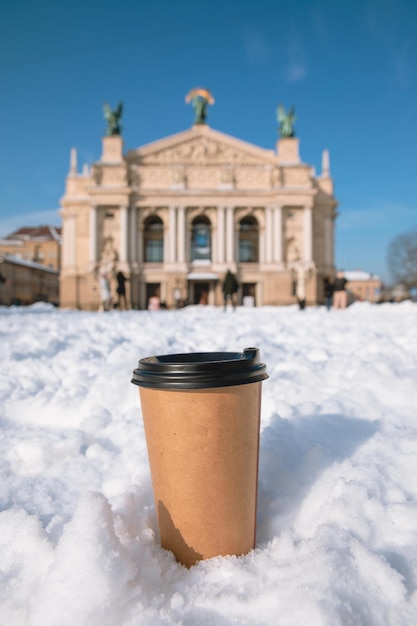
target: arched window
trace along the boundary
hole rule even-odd
[[[253,216],[250,215],[245,217],[240,221],[239,228],[239,262],[245,263],[258,262],[259,258],[259,229],[257,219]]]
[[[204,260],[211,260],[211,224],[209,219],[205,216],[202,215],[195,218],[192,223],[191,261]]]
[[[164,229],[162,220],[156,215],[152,215],[145,220],[144,225],[144,261],[152,263],[162,263],[164,254]]]

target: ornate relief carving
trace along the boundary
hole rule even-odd
[[[226,184],[233,184],[234,182],[234,172],[231,168],[221,169],[220,177],[221,183]]]
[[[265,226],[265,209],[262,207],[237,207],[234,212],[234,222],[237,227],[242,219],[248,216],[252,216],[256,218],[258,224],[261,228]]]
[[[139,172],[141,180],[141,187],[145,189],[163,188],[167,188],[171,187],[172,183],[172,172],[167,168],[158,168],[141,168],[140,172]]]
[[[215,189],[218,184],[217,171],[212,167],[198,167],[196,168],[190,168],[188,171],[188,188],[193,189]]]
[[[130,170],[130,177],[131,185],[135,186],[139,186],[141,183],[141,176],[137,168],[135,167],[131,167]]]
[[[262,159],[243,150],[205,137],[200,137],[191,139],[170,148],[164,148],[151,154],[142,157],[141,163],[148,165],[155,164],[172,164],[176,163],[189,164],[208,164],[225,165],[236,164],[257,165],[265,163]]]
[[[281,171],[278,167],[271,170],[271,186],[274,187],[279,187],[282,183],[282,178]]]
[[[172,173],[172,180],[174,184],[185,184],[186,180],[186,174],[184,169],[174,169]]]
[[[240,189],[264,189],[269,187],[269,171],[266,169],[257,167],[252,169],[246,168],[237,169],[235,175],[236,183],[236,187]]]
[[[299,208],[289,208],[289,207],[284,210],[284,238],[285,244],[284,257],[287,264],[293,264],[299,262],[303,257],[303,241],[302,237],[303,231],[303,210]]]
[[[123,167],[102,167],[101,184],[104,185],[113,185],[117,184],[122,185],[126,184],[127,180],[127,170]]]
[[[289,265],[297,263],[301,260],[301,254],[299,246],[299,242],[294,237],[285,239],[285,260]]]
[[[165,227],[167,227],[168,221],[168,207],[141,207],[139,211],[138,227],[143,227],[143,224],[146,219],[151,216],[158,216],[162,221]]]
[[[215,223],[217,214],[217,207],[193,207],[187,209],[186,218],[188,224],[190,225],[195,218],[199,216],[203,216],[207,217],[210,221],[212,225]]]
[[[95,164],[93,164],[92,167],[91,171],[91,175],[93,180],[97,185],[101,184],[102,170],[103,169]]]
[[[311,186],[311,181],[309,176],[309,172],[303,168],[296,168],[288,167],[284,169],[284,177],[285,185],[292,186],[292,185],[299,186]]]
[[[172,177],[172,181],[171,188],[174,189],[185,189],[187,185],[187,176],[185,168],[175,168],[171,173]]]

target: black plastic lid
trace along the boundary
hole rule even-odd
[[[265,364],[260,363],[259,348],[245,348],[243,353],[235,352],[214,352],[179,354],[155,356],[140,359],[138,366],[134,371],[131,382],[136,385],[149,388],[173,390],[211,388],[238,385],[262,381],[268,378]]]

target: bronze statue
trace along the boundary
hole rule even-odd
[[[195,113],[195,117],[194,124],[205,124],[207,115],[207,106],[215,102],[213,97],[208,89],[200,88],[193,88],[187,95],[185,99],[187,103],[191,102]]]
[[[121,101],[118,106],[115,110],[112,110],[108,104],[104,102],[103,108],[104,116],[107,122],[106,136],[116,136],[121,134],[121,128],[120,121],[122,114],[123,108],[123,104]]]
[[[296,121],[295,110],[293,105],[289,110],[287,114],[283,105],[279,104],[277,110],[277,119],[279,123],[279,133],[282,138],[294,137],[295,135],[294,122]]]

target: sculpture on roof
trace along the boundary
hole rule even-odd
[[[187,95],[185,99],[186,103],[191,103],[193,107],[195,114],[194,125],[202,124],[206,124],[207,110],[208,105],[214,104],[215,101],[212,95],[208,89],[200,88],[193,88]]]
[[[120,102],[117,108],[113,110],[110,107],[107,103],[104,103],[103,110],[104,116],[107,122],[106,136],[116,136],[121,134],[121,129],[120,120],[122,115],[123,109],[123,104],[124,103]]]
[[[295,109],[293,105],[286,113],[284,106],[281,104],[279,104],[277,110],[277,118],[279,125],[279,133],[281,138],[295,137],[294,123],[296,120]]]

